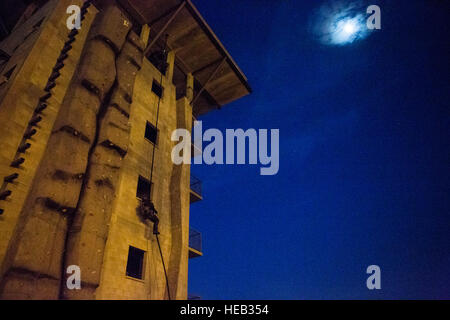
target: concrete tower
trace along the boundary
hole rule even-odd
[[[174,165],[171,159],[173,129],[182,128],[191,130],[193,119],[248,94],[251,90],[244,75],[191,2],[176,0],[121,0],[113,1],[50,0],[46,1],[28,1],[27,6],[14,6],[19,12],[11,12],[18,20],[0,44],[0,295],[2,299],[168,299],[187,299],[188,259],[202,254],[200,234],[189,228],[189,204],[201,199],[201,182],[190,178],[190,165]],[[153,223],[140,214],[141,200],[150,197],[158,213],[160,234],[158,239],[153,233]],[[71,14],[66,11],[71,4],[80,7],[81,28],[69,30],[66,23]],[[67,285],[76,274],[80,269],[81,289],[70,289]]]

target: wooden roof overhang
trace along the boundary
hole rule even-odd
[[[146,55],[157,48],[163,48],[167,33],[167,49],[176,53],[175,70],[173,82],[178,86],[185,86],[185,77],[188,73],[192,73],[195,79],[193,106],[193,113],[198,116],[224,105],[251,93],[251,88],[246,77],[190,0],[118,0],[121,6],[140,23],[149,25],[151,29]]]

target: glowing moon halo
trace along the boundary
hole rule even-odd
[[[330,29],[332,40],[335,44],[345,44],[350,43],[357,39],[362,28],[361,21],[356,17],[351,18],[347,16],[346,18],[338,19],[331,24]]]
[[[343,31],[347,33],[348,34],[352,34],[356,32],[357,30],[357,26],[351,21],[353,20],[348,20],[350,21],[345,22],[343,29]]]
[[[325,3],[318,8],[311,17],[309,27],[311,32],[317,37],[319,41],[326,45],[345,46],[366,38],[370,33],[367,23],[366,7],[360,4],[355,0],[351,0],[347,3],[337,0],[325,0]]]

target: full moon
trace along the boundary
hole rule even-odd
[[[345,32],[349,34],[353,34],[356,30],[357,29],[355,25],[352,21],[347,21],[344,25],[343,29],[344,29]]]
[[[344,17],[346,18],[336,19],[330,26],[330,32],[333,43],[342,45],[353,42],[360,37],[362,28],[362,20],[358,17]]]
[[[314,18],[311,29],[314,34],[318,36],[320,41],[325,44],[330,45],[344,46],[349,45],[357,41],[365,38],[369,35],[370,31],[367,25],[366,8],[355,1],[350,1],[344,5],[343,1],[335,0],[330,0],[320,7],[319,7]]]

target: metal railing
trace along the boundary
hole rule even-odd
[[[189,231],[189,247],[201,253],[202,251],[202,236],[200,232],[192,228],[190,228]]]
[[[202,197],[202,181],[192,175],[191,174],[190,181],[190,186],[191,190],[201,197]]]

